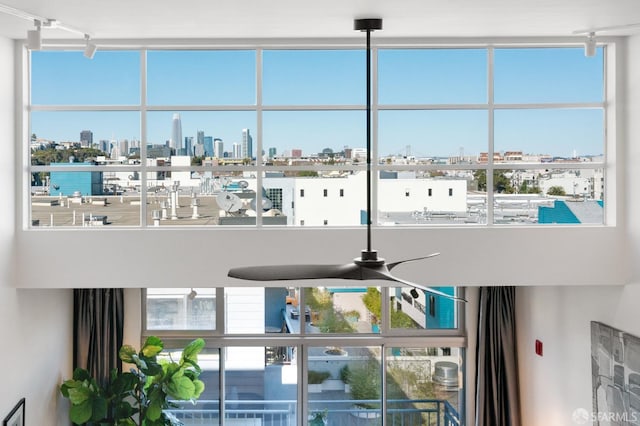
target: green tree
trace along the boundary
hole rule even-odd
[[[554,196],[564,196],[567,194],[566,193],[563,187],[559,186],[551,186],[547,191],[547,195]]]
[[[498,170],[493,170],[493,188],[494,192],[501,193],[505,193],[510,194],[516,192],[512,185],[510,179],[506,177],[504,171]],[[478,190],[483,191],[487,191],[487,187],[486,170],[478,170],[474,172],[474,178],[478,183]]]
[[[324,333],[350,333],[354,331],[353,327],[344,317],[342,313],[335,310],[331,293],[316,288],[312,288],[306,293],[305,300],[312,313],[312,318],[316,312],[319,318],[314,324]]]
[[[540,192],[539,188],[535,187],[530,187],[526,181],[521,184],[519,189],[519,193],[526,194],[533,194],[540,193]]]
[[[351,392],[355,405],[369,409],[377,409],[379,405],[371,402],[360,402],[358,401],[375,400],[380,398],[381,381],[380,374],[380,366],[375,360],[371,359],[363,364],[356,365],[351,371],[349,378],[349,383],[351,387]]]
[[[106,156],[106,153],[100,150],[93,148],[75,148],[62,150],[56,149],[54,146],[46,149],[34,151],[31,156],[31,161],[32,165],[49,165],[52,163],[65,163],[69,162],[70,157],[74,156],[74,162],[84,162],[91,159],[94,159],[99,156]]]
[[[194,166],[201,166],[204,158],[206,158],[203,156],[195,156],[191,158],[191,165]]]
[[[375,288],[369,287],[365,295],[362,296],[363,302],[367,310],[371,313],[373,317],[372,321],[377,324],[381,318],[381,292]],[[411,328],[418,328],[418,326],[412,318],[402,311],[392,310],[390,316],[391,327],[396,328],[408,329]]]
[[[373,318],[372,320],[376,323],[378,323],[381,317],[381,296],[380,291],[373,287],[368,287],[366,294],[362,296],[363,303],[368,311],[372,314]]]

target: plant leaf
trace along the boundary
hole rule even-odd
[[[92,415],[92,406],[91,401],[87,399],[87,400],[80,404],[71,406],[69,414],[71,421],[76,424],[81,424],[85,423],[91,419]]]
[[[147,364],[145,360],[141,358],[136,354],[135,353],[132,357],[133,362],[142,370],[148,369],[147,368]]]
[[[192,360],[197,363],[197,356],[201,351],[204,347],[205,343],[202,338],[197,338],[187,345],[183,351],[182,356],[182,363],[186,359]]]
[[[195,390],[195,386],[193,382],[188,377],[182,376],[178,377],[174,376],[167,386],[167,390],[170,396],[180,400],[188,400],[192,398],[194,394]]]
[[[155,336],[149,336],[142,347],[141,352],[145,357],[154,357],[163,350],[163,344],[162,340]]]
[[[194,388],[193,398],[199,398],[205,388],[205,383],[200,380],[195,379],[197,380],[193,380]]]
[[[73,373],[73,379],[79,381],[86,381],[84,380],[90,381],[92,378],[90,374],[87,370],[80,368],[76,368]]]
[[[93,412],[91,417],[93,421],[98,421],[103,419],[107,417],[107,400],[101,397],[97,397],[92,400],[92,410]]]
[[[89,400],[92,393],[87,387],[80,387],[68,388],[69,399],[72,404],[75,405],[83,404],[85,401]]]
[[[122,361],[128,363],[134,363],[134,359],[133,356],[137,354],[137,352],[135,348],[130,345],[124,345],[120,348],[119,352],[119,356]]]
[[[162,400],[165,399],[158,396],[150,398],[152,399],[149,405],[147,410],[146,417],[150,420],[155,421],[159,419],[162,413]]]

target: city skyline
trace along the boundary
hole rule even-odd
[[[242,129],[249,129],[253,137],[254,152],[259,144],[264,152],[275,147],[279,153],[300,148],[305,154],[321,152],[324,148],[365,147],[365,112],[360,109],[363,102],[362,50],[294,51],[263,51],[262,110],[256,104],[255,51],[151,51],[147,53],[147,112],[118,110],[117,105],[140,106],[140,52],[102,51],[90,62],[79,52],[32,52],[32,94],[31,133],[55,141],[75,140],[82,129],[92,129],[95,140],[144,140],[148,145],[161,144],[172,139],[170,122],[173,114],[180,114],[184,136],[196,137],[199,130],[224,141],[226,146],[242,142]],[[487,49],[380,49],[378,58],[379,108],[374,117],[378,127],[374,135],[380,156],[401,154],[409,144],[416,156],[456,156],[462,147],[466,153],[488,151],[490,135],[489,122],[493,123],[494,151],[519,150],[528,153],[570,157],[574,151],[581,155],[601,155],[604,151],[604,118],[602,109],[593,106],[603,102],[603,53],[600,47],[595,58],[585,58],[581,48],[495,49],[493,102],[505,105],[494,109],[487,97]],[[78,105],[78,111],[39,111],[37,105]],[[192,105],[205,111],[189,109],[155,110],[155,105]],[[84,105],[107,105],[106,111],[82,111]],[[336,109],[307,109],[314,105],[335,105]],[[141,114],[145,114],[146,135],[141,134]],[[587,104],[582,108],[566,108],[577,103]],[[534,106],[510,108],[510,104]],[[206,105],[216,106],[215,110],[207,110]],[[178,60],[182,67],[171,66]],[[418,106],[397,108],[393,105]],[[278,105],[292,105],[283,110]]]

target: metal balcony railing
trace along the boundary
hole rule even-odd
[[[226,400],[224,425],[243,426],[298,426],[297,401],[293,400]],[[457,411],[447,400],[420,399],[422,400],[388,400],[386,425],[393,426],[460,426],[461,422]],[[309,413],[322,412],[326,414],[326,426],[338,426],[381,425],[381,408],[360,408],[354,404],[354,400],[309,400]],[[198,425],[222,425],[220,417],[219,400],[199,400],[196,405],[186,402],[177,403],[180,408],[165,410],[174,415],[187,426]],[[371,407],[379,406],[380,400],[356,401]]]

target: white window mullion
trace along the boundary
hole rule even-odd
[[[256,136],[257,141],[255,149],[256,151],[256,158],[255,163],[257,168],[256,179],[256,226],[260,229],[263,225],[262,219],[263,215],[262,203],[263,193],[262,195],[264,166],[262,159],[263,144],[262,107],[263,102],[262,89],[263,74],[262,67],[263,49],[256,49],[255,53],[256,55]]]
[[[147,225],[147,174],[147,164],[146,160],[147,156],[147,82],[147,50],[140,50],[140,100],[141,104],[140,109],[140,192],[140,227],[146,227]]]
[[[486,175],[486,181],[487,201],[486,216],[487,226],[493,226],[494,220],[494,194],[493,189],[494,185],[493,172],[494,163],[493,159],[495,146],[494,139],[495,135],[494,122],[495,109],[494,104],[494,48],[490,47],[487,51],[488,58],[487,63],[488,68],[487,75],[488,118],[488,153]]]

